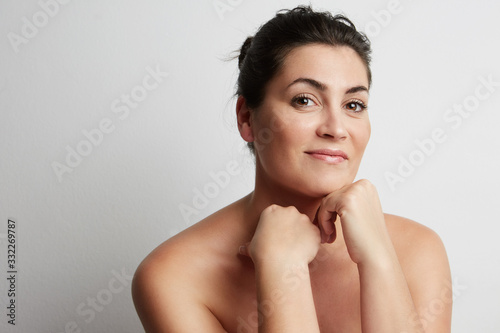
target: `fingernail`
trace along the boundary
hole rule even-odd
[[[246,246],[245,245],[241,245],[239,248],[239,253],[241,254],[245,254],[246,250]]]

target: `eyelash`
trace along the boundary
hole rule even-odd
[[[294,105],[298,105],[300,107],[307,107],[307,105],[303,105],[298,103],[298,101],[305,99],[306,99],[314,103],[313,99],[304,94],[300,94],[292,99],[292,102]]]
[[[352,103],[355,104],[360,107],[360,110],[356,111],[349,110],[355,113],[359,113],[364,111],[367,109],[367,105],[362,101],[357,99],[354,99],[350,101],[345,104],[348,105]],[[292,99],[292,103],[299,106],[300,107],[307,107],[307,105],[304,105],[297,103],[301,100],[306,99],[315,103],[312,98],[311,98],[304,94],[300,94]]]
[[[365,111],[367,108],[367,106],[363,101],[355,99],[346,103],[346,105],[352,104],[356,104],[362,109],[358,111],[353,111],[351,112],[358,113]]]

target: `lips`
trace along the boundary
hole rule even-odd
[[[332,164],[338,164],[343,162],[348,159],[348,157],[346,153],[341,150],[335,149],[318,149],[316,150],[306,151],[306,154],[316,159],[322,160],[326,162],[328,162]]]

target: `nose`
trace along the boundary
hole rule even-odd
[[[334,139],[337,140],[341,140],[347,138],[348,133],[344,123],[343,115],[340,109],[337,109],[332,107],[332,108],[323,110],[321,119],[319,124],[317,128],[317,135],[321,137]]]

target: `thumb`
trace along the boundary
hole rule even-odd
[[[239,254],[242,255],[250,257],[249,249],[250,241],[239,247]]]

